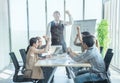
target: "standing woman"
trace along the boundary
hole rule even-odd
[[[38,39],[36,38],[31,38],[29,42],[29,46],[27,51],[26,62],[26,66],[25,66],[27,70],[31,70],[32,71],[31,76],[30,78],[39,80],[38,83],[41,83],[41,80],[44,79],[43,71],[42,71],[41,67],[36,67],[34,66],[37,61],[38,60],[39,60],[38,54],[40,54],[46,52],[48,49],[49,42],[47,42],[46,47],[43,49],[37,49],[38,45]],[[24,73],[27,74],[29,73]],[[29,75],[24,75],[27,76]]]

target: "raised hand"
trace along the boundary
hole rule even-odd
[[[70,15],[69,11],[65,11],[66,14]]]
[[[68,54],[73,51],[71,49],[69,46],[67,49],[67,52]]]
[[[47,41],[49,40],[49,37],[45,36],[42,37]]]
[[[77,32],[79,36],[80,33],[80,26],[77,26]]]

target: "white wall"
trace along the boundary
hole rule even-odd
[[[8,55],[9,51],[9,32],[8,29],[9,31],[8,24],[8,12],[7,7],[8,9],[7,4],[7,0],[0,0],[0,70],[1,70],[6,66],[9,64],[10,60],[9,53]]]

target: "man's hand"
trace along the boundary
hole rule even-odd
[[[67,54],[70,54],[72,51],[70,47],[68,47],[67,50]]]
[[[65,11],[65,13],[69,15],[70,17],[70,15],[69,11]]]
[[[80,26],[77,26],[77,30],[80,30]]]

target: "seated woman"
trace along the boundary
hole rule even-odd
[[[51,41],[48,41],[48,37],[47,36],[43,36],[44,39],[46,43],[44,46],[42,43],[42,38],[38,36],[36,37],[38,41],[38,47],[36,48],[40,49],[44,49],[46,46],[47,42],[49,42]],[[42,56],[42,54],[41,52],[38,56],[42,59],[43,57],[43,59],[49,57],[51,56]],[[49,49],[50,44],[48,47],[48,51]]]
[[[47,83],[47,82],[50,78],[50,77],[53,72],[55,68],[56,67],[40,67],[42,68],[45,79],[44,82]],[[47,36],[43,36],[44,39],[46,43],[45,45],[42,45],[42,38],[38,36],[35,38],[37,38],[39,43],[38,42],[39,46],[38,44],[38,49],[43,49],[47,46],[46,45],[49,41],[48,42],[48,37]],[[52,57],[50,55],[48,56],[42,56],[42,53],[38,55],[41,59]],[[53,78],[52,79],[55,77],[53,75]],[[52,81],[54,80],[50,80]],[[49,47],[48,48],[49,50]]]
[[[47,42],[46,47],[43,49],[37,49],[38,47],[38,39],[36,38],[31,38],[29,42],[29,46],[27,50],[26,63],[25,68],[28,70],[32,70],[31,77],[30,78],[39,80],[38,83],[42,83],[41,80],[45,78],[44,77],[42,69],[40,67],[36,67],[34,66],[38,59],[39,59],[38,54],[44,53],[47,52],[48,48],[49,42]],[[29,73],[24,73],[27,74]]]

